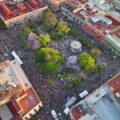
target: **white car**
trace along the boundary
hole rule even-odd
[[[70,107],[74,102],[75,104],[75,102],[77,98],[75,97],[71,97],[69,101],[68,99],[68,101],[65,105],[65,107]]]
[[[80,98],[83,98],[88,95],[88,91],[86,90],[85,90],[79,94]]]
[[[70,110],[67,106],[64,110],[64,112],[67,116],[69,114]]]
[[[53,109],[51,112],[52,115],[55,120],[57,120],[57,114],[55,110]]]

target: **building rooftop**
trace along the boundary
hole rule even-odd
[[[119,91],[120,91],[120,74],[117,74],[116,76],[111,79],[111,80],[107,82],[107,85],[111,90],[112,91],[115,93]]]
[[[86,18],[94,16],[97,12],[98,11],[92,11],[94,10],[87,5],[85,4],[83,5],[82,5],[78,11],[74,12],[74,14],[78,17],[82,18]]]
[[[109,81],[104,85],[101,86],[89,95],[82,100],[72,108],[71,107],[70,115],[72,120],[109,120],[119,120],[120,114],[120,104],[118,100],[114,95],[115,92],[120,90],[120,86],[119,81],[120,83],[120,74],[118,74]]]
[[[67,0],[66,2],[72,5],[77,6],[81,5],[85,3],[85,0]]]
[[[42,105],[37,95],[28,79],[24,73],[21,67],[16,61],[17,60],[10,61],[8,60],[0,64],[0,105],[4,106],[2,107],[0,107],[0,116],[1,116],[3,120],[21,120],[21,118],[26,117],[26,116],[31,110],[33,114],[34,114],[35,111],[32,111],[32,110],[36,109],[36,111],[38,111],[40,106]],[[6,111],[5,113],[2,111]],[[5,115],[6,113],[7,115],[7,116]]]
[[[65,2],[67,0],[50,0],[48,1],[54,4],[59,5]]]
[[[118,37],[119,39],[120,37],[120,26],[118,27],[116,28],[118,29],[113,30],[110,34]]]
[[[20,108],[23,110],[24,114],[23,115],[27,114],[28,112],[38,104],[39,104],[39,100],[36,96],[36,94],[32,88],[31,88],[27,90],[25,94],[25,97],[22,98],[17,100],[17,102]]]
[[[45,5],[37,0],[28,0],[20,2],[19,2],[12,4],[8,1],[0,3],[0,15],[5,19],[3,20],[7,20],[24,14],[27,13],[31,12],[31,11],[39,9],[45,7]]]
[[[88,24],[92,27],[98,31],[99,31],[103,34],[113,33],[112,32],[112,31],[116,31],[120,25],[120,23],[110,16],[108,15],[109,16],[105,15],[97,14],[98,15],[94,15],[94,16],[89,18],[86,20],[87,24]]]
[[[84,5],[85,4],[85,0],[66,0],[64,7],[71,11],[72,12],[77,9],[78,9]]]

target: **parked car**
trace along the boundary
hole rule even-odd
[[[68,99],[68,101],[65,105],[65,107],[69,107],[74,103],[76,102],[77,98],[75,97],[71,97],[69,101]]]
[[[80,98],[83,98],[88,95],[88,91],[86,90],[82,91],[84,92],[79,93]]]
[[[70,110],[67,106],[64,110],[64,112],[67,116],[68,114],[70,111]]]
[[[52,115],[55,120],[57,120],[57,114],[55,110],[53,109],[51,112]]]

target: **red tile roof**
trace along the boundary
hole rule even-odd
[[[66,1],[69,5],[74,6],[78,5],[79,3],[84,4],[86,2],[83,0],[68,0]]]
[[[17,8],[22,12],[22,11],[26,11],[27,9],[27,8],[24,3],[20,2],[16,3]]]
[[[34,91],[33,88],[31,88],[27,90],[26,93],[27,95],[24,97],[18,100],[17,99],[18,104],[20,107],[24,112],[24,114],[26,114],[36,106],[39,102],[39,100]]]
[[[119,22],[112,17],[110,16],[105,16],[108,18],[112,21],[112,24],[110,25],[114,26],[118,26],[119,25],[120,27],[120,22]]]
[[[16,112],[19,112],[21,109],[17,103],[16,100],[11,100],[10,103],[11,107],[13,107]]]
[[[30,5],[34,7],[40,6],[39,5],[39,3],[35,0],[29,0]]]
[[[9,16],[12,15],[12,12],[7,5],[3,4],[5,5],[1,5],[0,7],[2,11],[5,15],[5,16]]]
[[[107,86],[115,93],[120,91],[120,74],[117,75],[111,79],[111,80],[107,82]]]
[[[80,111],[79,111],[77,106],[73,107],[75,108],[72,108],[71,112],[72,116],[74,119],[75,120],[80,120],[78,119],[82,116],[81,115]]]
[[[23,14],[28,13],[34,10],[35,9],[39,9],[45,7],[46,5],[42,3],[37,0],[28,0],[30,1],[25,1],[17,3],[8,7],[9,1],[7,1],[4,3],[0,3],[0,13],[1,15],[5,20],[13,18],[19,16]]]
[[[95,15],[96,13],[97,12],[93,12],[93,11],[89,6],[85,5],[81,10],[78,11],[74,13],[75,15],[81,18],[85,18],[83,14],[80,12],[85,12],[83,13],[87,16],[85,17],[91,17]],[[85,9],[83,9],[83,8],[87,8]]]
[[[111,32],[112,35],[116,35],[119,39],[120,37],[120,28],[116,30]]]

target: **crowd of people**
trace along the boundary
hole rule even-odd
[[[41,108],[40,113],[40,118],[44,120],[53,120],[53,119],[50,112],[53,108],[54,109],[58,112],[56,113],[62,113],[64,108],[65,103],[67,102],[67,98],[74,96],[78,97],[79,92],[86,89],[91,92],[93,90],[101,84],[102,84],[103,81],[99,80],[96,81],[98,82],[95,82],[96,78],[94,81],[95,76],[94,76],[91,78],[87,78],[81,85],[81,86],[74,88],[70,90],[66,88],[66,86],[65,82],[59,79],[55,80],[53,84],[51,85],[50,86],[47,82],[48,77],[46,75],[42,74],[38,71],[37,70],[34,61],[34,50],[25,50],[20,46],[19,42],[20,40],[18,36],[17,36],[20,31],[21,31],[21,27],[19,26],[17,26],[4,31],[0,30],[0,43],[3,42],[0,45],[0,58],[4,57],[4,61],[6,59],[11,59],[11,58],[10,54],[13,49],[18,55],[21,54],[20,57],[23,62],[24,63],[22,67],[33,86],[35,90],[40,98],[43,104],[43,108]],[[107,74],[109,71],[111,71],[107,69],[103,74],[106,73],[106,76],[103,75],[104,77],[104,80],[108,80],[106,78],[108,77]],[[115,71],[112,72],[117,72],[118,66],[117,68],[117,62],[115,67],[111,64],[112,65],[110,68],[114,67],[114,68]],[[68,51],[65,52],[63,49],[63,53],[69,55]],[[103,58],[103,61],[107,61],[106,58]],[[5,55],[6,52],[8,55],[8,57],[6,56]],[[100,75],[98,75],[98,79],[100,77]],[[103,78],[103,77],[101,78],[102,80]],[[60,119],[64,120],[62,118]],[[3,61],[2,59],[1,62]],[[108,62],[110,62],[109,60]],[[62,117],[62,115],[60,116]],[[66,119],[68,120],[68,118]],[[22,55],[23,54],[25,55]],[[107,73],[106,72],[107,70]]]

